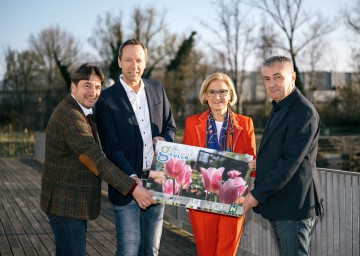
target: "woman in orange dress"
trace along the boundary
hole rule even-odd
[[[251,155],[255,158],[256,149],[254,129],[252,118],[235,113],[228,107],[235,104],[237,100],[237,96],[231,79],[224,73],[215,73],[207,77],[203,83],[200,90],[199,97],[201,104],[209,106],[209,109],[202,113],[190,116],[186,118],[183,142],[185,144],[194,146]],[[199,256],[231,256],[236,254],[237,248],[242,234],[244,219],[245,216],[238,217],[230,216],[190,209],[189,214],[190,221],[195,239],[197,251]],[[255,169],[255,160],[249,163],[250,169]]]

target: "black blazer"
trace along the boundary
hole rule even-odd
[[[125,91],[119,79],[114,85],[102,91],[99,99],[95,106],[96,114],[96,121],[99,135],[104,153],[116,166],[128,175],[136,174],[140,178],[143,166],[143,142],[136,116]],[[176,128],[169,102],[163,87],[160,83],[151,80],[143,79],[150,115],[152,133],[152,137],[161,136],[167,141],[173,142],[175,136]],[[120,205],[126,205],[134,198],[130,195],[124,196],[119,193],[111,186],[109,186],[109,199],[113,204]]]
[[[276,114],[276,117],[268,130],[265,129],[257,155],[256,165],[256,173],[255,186],[251,193],[260,203],[253,211],[261,214],[265,219],[274,220],[299,220],[314,217],[320,215],[323,211],[321,189],[316,166],[316,160],[320,127],[320,118],[314,106],[302,95],[297,88],[291,94],[284,99],[284,103]]]

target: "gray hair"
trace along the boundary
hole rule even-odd
[[[294,70],[293,66],[293,62],[292,62],[291,58],[290,58],[283,56],[273,56],[269,58],[263,63],[264,68],[265,66],[270,67],[274,64],[280,62],[280,63],[289,65],[292,69],[292,71]]]

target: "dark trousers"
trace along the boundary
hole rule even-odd
[[[82,220],[69,218],[48,214],[49,221],[55,238],[56,248],[56,256],[86,256],[86,240],[87,220]]]

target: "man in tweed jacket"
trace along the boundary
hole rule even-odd
[[[97,218],[100,211],[101,189],[101,179],[110,184],[123,195],[131,194],[142,209],[156,202],[152,198],[151,193],[141,186],[141,180],[130,177],[121,171],[104,156],[98,143],[97,130],[87,115],[92,113],[92,107],[98,99],[104,79],[102,72],[99,67],[88,64],[84,64],[75,71],[72,79],[71,92],[55,109],[49,121],[46,131],[45,160],[41,188],[41,208],[47,214],[55,237],[56,247],[56,255],[86,255],[86,235],[87,221]]]

